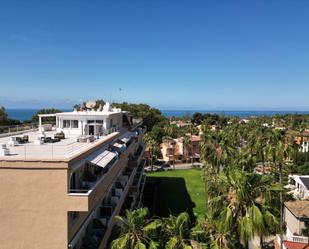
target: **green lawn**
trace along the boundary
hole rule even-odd
[[[204,184],[202,178],[202,170],[198,169],[191,169],[187,170],[177,170],[158,172],[146,174],[149,181],[156,181],[155,200],[154,199],[155,207],[155,215],[164,216],[168,215],[169,213],[176,214],[181,212],[186,211],[192,216],[193,215],[199,217],[203,216],[205,209],[205,205]]]

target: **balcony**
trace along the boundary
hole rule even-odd
[[[130,188],[130,195],[128,195],[124,203],[120,213],[123,217],[125,214],[125,209],[132,210],[137,207],[140,207],[144,188],[145,184],[146,176],[145,177],[144,170],[145,160],[143,160],[140,164],[136,171],[136,173],[133,180],[132,185]]]
[[[275,247],[276,249],[281,247],[281,242],[282,244],[282,248],[284,249],[288,249],[286,245],[287,243],[291,243],[295,244],[295,249],[297,245],[300,248],[305,248],[306,245],[308,245],[308,237],[300,236],[295,236],[293,235],[289,236],[283,235],[282,237],[283,243],[282,243],[280,235],[276,235]],[[304,247],[301,247],[302,246]]]
[[[142,159],[144,154],[145,148],[144,146],[140,145],[139,146],[132,157],[130,158],[129,163],[129,167],[138,167],[136,166],[140,165]]]
[[[81,172],[78,173],[77,178],[82,180],[76,182],[72,179],[73,173],[71,176],[69,193],[67,194],[71,197],[71,206],[70,211],[88,211],[92,209],[96,204],[104,195],[104,194],[115,180],[115,179],[128,163],[129,155],[133,152],[136,147],[136,142],[133,140],[123,153],[110,159],[107,164],[101,164],[102,168],[98,165],[94,165],[95,158],[89,163],[92,165],[85,166],[88,168],[81,167]]]
[[[88,249],[93,249],[104,248],[108,240],[115,222],[115,216],[119,214],[121,208],[129,190],[130,185],[132,184],[136,169],[132,170],[126,168],[122,173],[118,175],[116,180],[101,203],[91,213],[69,244],[69,248]]]

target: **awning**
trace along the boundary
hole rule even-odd
[[[117,155],[116,153],[105,150],[106,151],[104,151],[93,158],[94,159],[88,160],[91,164],[93,164],[103,168],[107,166]]]
[[[126,133],[119,138],[118,140],[119,140],[124,143],[126,143],[131,139],[134,134],[132,132],[128,132]]]
[[[115,142],[116,143],[112,144],[113,146],[118,148],[121,149],[125,148],[125,146],[126,145],[122,144]]]
[[[115,150],[119,152],[124,152],[126,149],[126,145],[122,143],[121,143],[116,142],[112,144],[112,147],[114,147],[114,151]]]

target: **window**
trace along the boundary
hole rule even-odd
[[[96,123],[101,124],[103,124],[103,120],[96,120]]]
[[[78,128],[78,120],[71,120],[71,128]]]
[[[114,126],[113,125],[113,119],[110,119],[110,127]]]
[[[93,120],[87,120],[87,124],[95,123],[95,121]]]
[[[70,120],[63,120],[63,128],[70,128]]]

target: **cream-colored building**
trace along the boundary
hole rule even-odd
[[[295,143],[299,145],[299,151],[305,153],[305,152],[309,152],[309,131],[305,131],[301,133],[300,133],[295,136]]]
[[[284,220],[286,228],[286,234],[281,238],[278,234],[275,241],[275,249],[279,249],[282,242],[282,248],[285,249],[304,248],[308,248],[308,237],[307,235],[309,227],[309,200],[298,200],[294,201],[284,202]]]
[[[160,144],[160,148],[162,156],[164,161],[169,162],[184,161],[188,161],[192,159],[195,161],[199,161],[200,159],[200,140],[201,142],[200,136],[192,135],[188,135],[188,140],[186,144],[185,139],[186,138],[180,137],[182,138],[170,139],[166,139]]]
[[[143,130],[137,124],[122,121],[126,113],[120,111],[109,113],[95,111],[91,113],[79,112],[55,115],[57,119],[57,127],[45,130],[41,127],[36,131],[31,131],[0,138],[0,149],[2,153],[0,157],[0,249],[63,249],[67,248],[78,249],[106,248],[110,236],[115,222],[115,216],[119,214],[122,208],[132,208],[140,205],[141,196],[145,180],[143,172],[143,159],[144,145],[142,141]],[[66,123],[74,127],[65,127],[65,137],[60,140],[56,138],[64,121],[60,118],[65,116]],[[100,129],[101,133],[91,135],[83,132],[88,131],[87,126],[95,124],[97,126],[102,125]],[[113,116],[113,123],[109,130],[104,126],[104,122]],[[77,123],[71,120],[84,120]],[[92,120],[104,120],[99,123]]]

